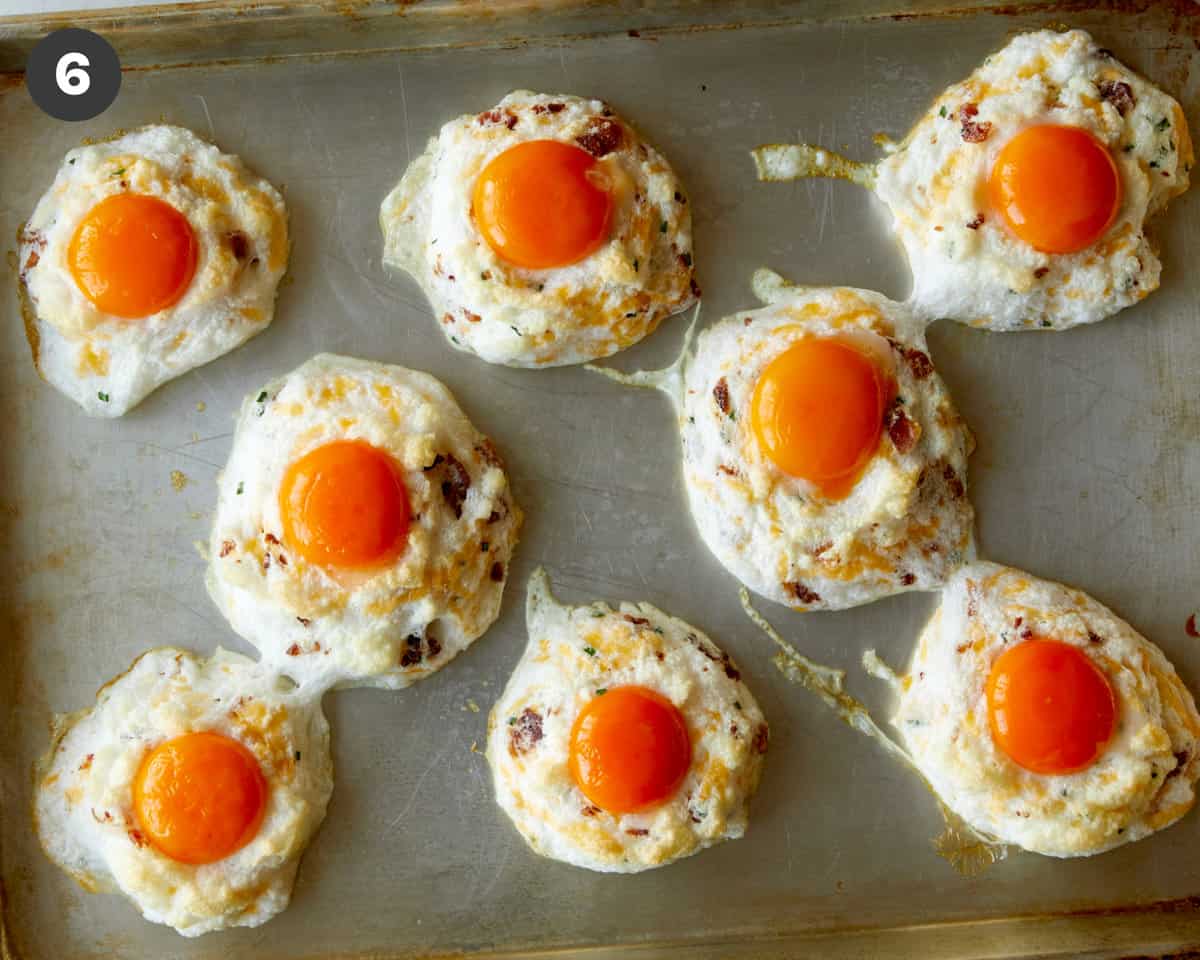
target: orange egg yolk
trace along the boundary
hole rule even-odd
[[[1059,125],[1037,125],[1025,129],[1010,139],[998,154],[989,178],[990,203],[1019,239],[1041,252],[1055,254],[1071,253],[1087,248],[1102,237],[1115,218],[1121,199],[1121,183],[1115,163],[1107,148],[1084,129]]]
[[[315,565],[349,568],[379,567],[398,557],[406,545],[410,521],[410,504],[399,468],[388,454],[363,441],[349,440],[330,442],[311,451],[287,467],[278,496],[286,544]]]
[[[174,305],[183,295],[193,279],[197,261],[197,241],[188,219],[168,203],[151,196],[121,192],[94,205],[77,227],[68,247],[68,267],[79,289],[100,311],[125,319],[144,318]]]
[[[684,719],[678,709],[665,697],[645,687],[630,685],[610,689],[589,701],[574,722],[570,735],[569,768],[574,781],[590,802],[610,813],[619,814],[635,812],[658,805],[670,798],[680,785],[691,764],[691,742]]]
[[[1039,774],[1065,774],[1085,769],[1097,760],[1113,733],[1117,703],[1107,678],[1087,655],[1072,645],[1045,639],[1030,639],[1006,650],[994,663],[986,687],[990,727],[995,744],[1018,765]]]
[[[534,140],[510,148],[492,160],[477,179],[473,194],[473,217],[489,246],[499,257],[519,267],[542,269],[565,266],[580,261],[599,248],[608,238],[613,204],[608,176],[594,158],[580,147],[549,140]]]
[[[885,411],[894,389],[875,361],[848,341],[827,337],[801,339],[769,363],[758,378],[751,401],[751,427],[763,453],[784,472],[812,483],[826,496],[836,500],[847,495],[878,447]]]
[[[257,833],[265,812],[268,787],[257,760],[241,743],[218,733],[202,732],[182,735],[160,744],[144,757],[133,782],[133,807],[140,830],[156,849],[173,860],[191,864],[204,864],[223,859],[249,843]]]

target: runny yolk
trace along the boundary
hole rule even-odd
[[[410,522],[409,498],[397,465],[388,454],[361,440],[339,440],[317,447],[288,466],[280,488],[279,503],[286,544],[314,565],[350,568],[378,567],[396,558],[405,548]]]
[[[147,195],[124,193],[111,196],[92,207],[75,230],[68,248],[68,267],[80,290],[100,311],[125,319],[145,318],[171,306],[181,298],[193,279],[197,260],[197,245],[194,233],[186,217],[168,203]]]
[[[1029,127],[1012,137],[999,152],[989,178],[990,205],[997,210],[1016,236],[1040,252],[1062,255],[1082,250],[1100,239],[1114,220],[1121,200],[1121,181],[1114,161],[1108,149],[1087,131],[1076,127],[1046,124]]]
[[[580,261],[600,247],[608,238],[613,201],[608,176],[592,156],[577,146],[549,140],[524,141],[500,154],[485,167],[475,183],[472,208],[475,222],[492,250],[503,259],[519,267],[541,269],[565,266]]]
[[[812,483],[827,497],[838,500],[848,494],[879,445],[884,413],[894,389],[875,361],[851,343],[831,336],[801,339],[769,363],[758,378],[751,401],[751,427],[763,453],[784,472]]]
[[[990,727],[995,744],[1018,765],[1039,774],[1065,774],[1085,769],[1097,760],[1113,733],[1117,703],[1107,678],[1087,655],[1072,645],[1045,639],[1030,639],[1006,650],[993,665],[986,687]]]
[[[181,735],[156,746],[143,759],[133,781],[133,807],[140,830],[156,849],[173,860],[191,864],[204,864],[223,859],[249,843],[258,832],[265,810],[268,787],[257,760],[243,744],[215,732],[200,732]]]
[[[684,719],[677,708],[663,696],[645,687],[631,685],[612,688],[594,697],[578,715],[571,730],[569,748],[569,768],[574,781],[590,802],[608,812],[618,814],[635,812],[658,805],[670,798],[680,785],[691,764],[691,742]]]

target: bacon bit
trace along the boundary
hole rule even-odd
[[[130,840],[139,848],[143,848],[150,843],[147,839],[137,828],[129,828],[127,832]]]
[[[965,489],[964,485],[951,465],[947,464],[943,471],[943,477],[951,495],[955,498],[962,498],[965,494]]]
[[[639,626],[646,626],[650,624],[649,619],[635,616],[626,613],[622,618],[630,623]]]
[[[281,542],[274,535],[268,532],[264,536],[265,542],[272,545],[277,545]]]
[[[262,567],[265,572],[270,569],[272,557],[270,553],[266,553],[263,557],[262,562]]]
[[[911,372],[915,379],[922,380],[930,376],[933,371],[933,364],[928,355],[922,351],[915,349],[906,349],[905,357]]]
[[[1046,276],[1049,272],[1049,267],[1044,266],[1036,269],[1033,273],[1034,279],[1041,279]]]
[[[443,324],[450,325],[454,323],[454,319],[451,313],[445,313],[442,319]]]
[[[226,539],[222,541],[219,553],[219,557],[223,558],[229,555],[235,548],[235,542],[229,539]]]
[[[1023,616],[1017,616],[1014,621],[1014,628],[1018,628],[1022,625],[1023,621]]]
[[[565,108],[565,104],[557,102],[546,104],[536,104],[531,108],[533,113],[538,114],[548,113],[552,114],[556,114],[560,112]]]
[[[503,581],[505,572],[504,565],[500,562],[495,562],[491,567],[489,575],[491,580],[498,583]]]
[[[737,737],[739,733],[739,726],[735,723],[731,723],[729,728],[729,732],[731,736]]]
[[[961,643],[955,647],[957,653],[961,654],[966,652],[969,648],[969,643]]]
[[[501,517],[500,513],[496,511],[492,511],[489,516],[487,520],[487,524],[493,524],[498,521]]]
[[[288,562],[285,554],[279,553],[276,558],[278,562],[281,566],[286,567],[288,564]]]
[[[1111,103],[1121,116],[1125,116],[1129,110],[1133,108],[1136,102],[1131,86],[1126,82],[1109,80],[1099,83],[1098,88],[1102,100]]]
[[[413,634],[405,638],[405,648],[400,659],[400,666],[405,667],[413,666],[418,664],[422,661],[421,638],[417,635]]]
[[[916,580],[915,575],[910,572],[906,572],[901,575],[900,581],[902,586],[910,586],[914,584]]]
[[[1196,615],[1192,614],[1188,618],[1185,624],[1185,631],[1189,637],[1200,638],[1200,631],[1197,630],[1196,619]]]
[[[249,241],[246,235],[239,231],[234,231],[226,234],[226,239],[230,246],[231,251],[236,260],[241,261],[245,259],[249,251]]]
[[[498,468],[503,469],[504,462],[490,439],[485,439],[482,443],[476,446],[475,450],[487,465]]]
[[[94,759],[94,754],[88,753],[78,767],[79,772],[83,772],[89,770]]]
[[[640,837],[649,835],[649,830],[644,828],[628,828],[625,831],[629,836]]]
[[[814,557],[818,557],[833,547],[833,541],[825,541],[812,548],[811,553]]]
[[[321,652],[322,648],[321,644],[318,640],[313,645],[313,652]]]
[[[429,659],[436,658],[442,650],[442,645],[435,635],[426,633],[426,646]]]
[[[799,602],[805,604],[813,604],[821,602],[821,597],[815,592],[802,583],[794,581],[783,583],[784,588]]]
[[[477,323],[481,322],[481,316],[464,308],[462,312],[466,320],[471,323]]]
[[[581,815],[588,817],[593,817],[599,814],[602,810],[598,807],[590,804],[585,806],[581,809]]]
[[[769,728],[765,723],[759,725],[755,732],[752,742],[752,746],[756,753],[763,754],[767,752],[769,744]]]
[[[510,725],[509,734],[509,752],[514,758],[527,753],[543,738],[543,724],[541,715],[530,708],[526,708],[520,716]]]
[[[690,279],[689,288],[692,296],[697,299],[701,298],[702,292],[694,276]],[[1165,176],[1166,171],[1164,171]]]
[[[311,620],[307,618],[298,616],[297,615],[296,619],[302,626],[307,627],[311,625]]]
[[[689,269],[692,267],[693,261],[691,254],[687,252],[682,252],[678,254],[678,260],[685,269]]]
[[[27,271],[37,266],[40,260],[40,253],[36,250],[31,250],[25,265],[24,270]]]
[[[721,463],[717,468],[718,471],[724,474],[732,477],[736,477],[739,475],[736,469]]]
[[[1099,645],[1104,643],[1104,639],[1093,631],[1089,630],[1088,633],[1088,639],[1090,643]],[[1021,636],[1025,636],[1024,631]],[[1028,632],[1032,635],[1031,631]]]
[[[991,133],[992,123],[985,121],[977,121],[973,119],[978,113],[978,106],[974,103],[966,103],[959,109],[959,116],[961,123],[961,137],[965,142],[976,143],[985,141]]]
[[[113,822],[113,816],[111,812],[107,810],[104,811],[103,817],[97,815],[94,806],[91,810],[91,814],[94,820],[99,823],[109,823]]]
[[[1020,636],[1022,640],[1028,640],[1032,639],[1034,635],[1032,629],[1028,626],[1023,628],[1020,632]]]
[[[978,213],[973,219],[965,224],[967,229],[976,230],[982,226],[985,220],[983,213]]]
[[[293,643],[286,651],[286,655],[294,657],[300,655],[301,649],[298,644]]]
[[[889,437],[898,453],[905,454],[911,451],[915,446],[920,434],[919,428],[899,407],[892,407],[885,416],[885,425]]]
[[[445,460],[444,456],[438,452],[431,464],[423,468],[423,472],[427,472],[441,465]]]
[[[518,117],[510,110],[506,109],[502,111],[498,109],[482,112],[476,119],[480,125],[503,123],[510,131],[514,128],[518,121]]]
[[[718,407],[722,413],[728,415],[730,411],[730,403],[728,386],[726,378],[722,376],[713,388],[713,396]]]
[[[736,681],[740,680],[740,673],[735,666],[727,653],[722,653],[722,659],[723,667],[725,675],[731,680]]]
[[[442,496],[456,518],[461,518],[463,505],[471,484],[470,475],[462,464],[451,454],[447,453],[444,457],[444,462],[446,469],[446,478],[441,485]]]
[[[576,138],[576,142],[585,150],[596,158],[604,157],[621,146],[623,139],[623,131],[619,124],[609,119],[593,117],[589,122],[587,131],[583,134]]]

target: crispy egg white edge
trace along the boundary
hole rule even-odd
[[[894,228],[907,254],[913,280],[910,305],[929,319],[944,317],[992,330],[1035,328],[1060,329],[1100,321],[1137,302],[1159,285],[1160,261],[1142,229],[1146,220],[1188,187],[1187,160],[1180,157],[1192,149],[1178,102],[1101,51],[1087,33],[1077,30],[1063,34],[1047,30],[1020,35],[985,61],[968,79],[943,91],[897,151],[877,165],[875,191],[892,213]],[[1122,205],[1106,239],[1127,228],[1137,232],[1136,244],[1100,263],[1088,265],[1097,245],[1071,255],[1042,254],[1013,236],[983,198],[988,174],[1000,149],[1021,127],[1050,120],[1086,128],[1109,147],[1123,183]],[[957,156],[964,165],[955,175],[951,206],[927,219],[912,201]],[[1052,111],[1044,104],[1048,92],[1041,71],[1021,82],[1017,90],[979,98],[972,92],[979,85],[999,84],[1041,64],[1049,72],[1065,108]],[[1094,81],[1102,70],[1132,86],[1137,103],[1123,119],[1112,104],[1101,101]],[[976,121],[994,124],[983,144],[963,142],[955,112],[965,101],[978,103]],[[1162,116],[1184,124],[1183,131],[1154,128]],[[983,212],[983,224],[974,230],[966,225]],[[1046,63],[1048,49],[1066,46]],[[1166,151],[1168,142],[1175,142],[1179,150]]]
[[[334,784],[328,725],[318,699],[285,690],[286,682],[245,656],[219,649],[207,660],[177,648],[156,648],[140,656],[127,671],[102,686],[92,707],[54,718],[50,748],[34,766],[33,826],[48,857],[89,891],[118,891],[132,901],[147,921],[169,925],[188,938],[231,926],[260,926],[287,907],[299,859],[322,820]],[[88,774],[107,768],[100,737],[116,737],[116,759],[119,763],[126,742],[139,739],[138,760],[113,773],[117,780],[106,787],[116,798],[130,789],[141,755],[155,743],[190,730],[217,730],[255,749],[226,721],[227,703],[202,718],[172,717],[174,729],[159,733],[139,724],[138,716],[109,717],[126,696],[133,711],[145,708],[173,662],[189,673],[194,690],[247,695],[288,708],[290,744],[300,753],[295,772],[304,780],[286,796],[272,780],[267,810],[256,840],[219,862],[198,866],[176,863],[148,846],[136,847],[121,815],[104,824],[92,811],[87,786],[78,784],[81,758],[91,757]],[[221,904],[222,879],[232,868],[236,879],[223,890],[260,890],[251,904]],[[139,878],[170,884],[167,892],[153,897],[130,885]],[[65,793],[77,786],[82,791],[79,803],[69,804]],[[216,902],[194,891],[199,882]],[[59,779],[50,786],[44,781],[52,775]],[[122,815],[132,813],[127,800]],[[282,841],[283,850],[268,849]]]
[[[287,212],[282,197],[269,182],[253,176],[236,156],[224,153],[185,128],[155,124],[106,142],[79,147],[68,153],[51,187],[41,198],[23,230],[19,254],[22,307],[35,364],[44,379],[82,407],[88,416],[121,417],[160,385],[229,352],[268,327],[273,317],[276,293],[287,263],[274,270],[264,258],[257,269],[257,282],[243,283],[236,292],[225,290],[218,302],[196,301],[191,288],[177,304],[153,316],[131,321],[100,314],[70,282],[71,296],[76,307],[101,317],[96,328],[84,337],[65,334],[38,306],[39,271],[66,270],[65,249],[77,223],[57,225],[58,195],[83,181],[82,188],[91,190],[81,171],[108,159],[132,153],[148,157],[174,174],[190,172],[209,174],[235,197],[239,181],[270,200],[286,234]],[[84,368],[81,349],[96,342],[107,355],[105,374]],[[212,252],[194,223],[200,248],[194,289]],[[184,172],[180,156],[196,156],[202,161]],[[258,310],[260,317],[252,320],[241,315],[240,309]],[[39,258],[32,268],[26,267],[35,251]],[[30,238],[45,234],[44,247]],[[117,191],[100,190],[97,201]],[[182,345],[172,345],[181,334],[188,335]]]
[[[731,410],[747,409],[759,371],[792,340],[767,353],[752,370],[739,363],[729,370],[720,366],[747,335],[764,340],[778,327],[800,323],[784,311],[814,303],[829,303],[836,316],[835,294],[846,292],[876,308],[893,327],[892,338],[905,347],[928,353],[923,324],[904,307],[870,291],[843,288],[791,288],[770,272],[756,278],[756,289],[771,305],[726,318],[700,334],[694,356],[684,367],[680,423],[686,489],[693,519],[707,547],[729,573],[760,596],[799,609],[842,609],[867,603],[895,593],[938,588],[953,567],[953,540],[938,553],[946,562],[926,562],[913,550],[913,584],[905,586],[893,577],[876,576],[849,582],[823,575],[815,559],[807,569],[797,566],[809,545],[798,532],[787,549],[790,570],[822,599],[803,605],[785,591],[775,570],[781,538],[772,536],[754,512],[755,529],[740,539],[738,533],[746,513],[745,498],[718,469],[720,464],[740,463],[738,451],[724,434],[729,428],[713,399],[713,387],[723,375],[728,382]],[[808,531],[812,544],[832,539],[853,543],[871,523],[887,524],[887,532],[901,537],[909,519],[904,509],[904,483],[889,461],[877,456],[849,497],[833,505],[834,525],[810,524],[797,509],[788,530]],[[923,429],[915,449],[906,455],[895,454],[911,470],[946,459],[965,488],[967,453],[973,439],[955,411],[956,426],[950,429],[938,423],[937,410],[943,403],[954,413],[954,406],[936,370],[919,382],[899,358],[895,368],[905,410]],[[973,511],[968,496],[962,496],[949,516],[955,539],[965,538],[960,561],[974,556]],[[774,496],[787,509],[803,492],[804,482],[783,478]],[[772,543],[769,559],[739,548],[743,540],[750,547],[765,534]],[[816,334],[838,332],[825,321],[802,321]],[[890,512],[885,501],[889,490],[900,498]],[[745,428],[740,417],[734,429],[738,443]],[[705,489],[706,485],[718,492],[718,502]],[[764,470],[779,474],[764,458]],[[838,328],[844,332],[862,328],[857,325]],[[885,430],[880,445],[890,443]]]
[[[941,606],[919,638],[893,720],[912,759],[940,798],[972,827],[1030,851],[1056,857],[1090,856],[1146,836],[1178,820],[1194,802],[1194,783],[1200,776],[1200,718],[1193,700],[1162,652],[1101,604],[1080,591],[992,563],[979,562],[962,568],[946,586]],[[1106,674],[1118,698],[1118,729],[1102,757],[1088,770],[1066,775],[1039,775],[1020,768],[995,745],[987,725],[986,680],[992,664],[1005,643],[997,641],[982,652],[956,649],[967,638],[972,609],[989,631],[1008,630],[1012,639],[1020,636],[1004,611],[1045,610],[1054,619],[1048,630],[1033,621],[1033,635],[1050,634],[1083,650]],[[1179,709],[1163,710],[1156,677],[1164,677],[1179,697]],[[1014,592],[1011,603],[974,586],[988,581]],[[1052,804],[1067,799],[1065,817],[1040,808],[1039,793]],[[1118,674],[1096,657],[1099,650],[1122,663]],[[1135,660],[1152,667],[1153,676],[1129,666]],[[1189,755],[1175,773],[1175,752]],[[1111,819],[1107,826],[1089,826],[1106,815]],[[1088,639],[1089,631],[1102,639],[1101,646]],[[1033,617],[1027,612],[1022,627],[1029,627]],[[1055,633],[1053,622],[1067,625]],[[1140,805],[1126,810],[1130,798]],[[1156,685],[1139,692],[1138,684]]]
[[[748,805],[760,779],[767,734],[762,712],[743,680],[729,677],[724,668],[737,668],[704,633],[648,604],[623,603],[615,610],[602,602],[578,607],[563,606],[553,598],[545,571],[539,568],[530,579],[527,600],[529,644],[489,717],[487,758],[492,770],[497,802],[536,854],[600,872],[635,873],[673,862],[724,840],[743,836],[748,822]],[[693,735],[693,764],[675,797],[653,810],[616,816],[598,810],[592,817],[557,815],[592,806],[572,781],[567,766],[566,746],[577,711],[601,683],[614,687],[634,683],[652,688],[673,701],[683,714]],[[581,648],[589,627],[603,619],[628,621],[629,616],[649,621],[643,628],[661,633],[664,659],[611,671],[601,665],[603,650],[587,660],[588,673],[578,672],[554,650],[543,661],[537,651],[542,640]],[[510,715],[521,714],[530,696],[553,697],[542,722],[543,737],[534,743],[537,751],[554,750],[552,757],[541,753],[527,766],[509,751]],[[738,761],[729,768],[727,790],[709,799],[698,824],[690,815],[689,795],[702,784],[696,758],[713,755]],[[597,843],[590,847],[565,835],[566,829],[583,824],[599,833]],[[536,775],[553,780],[554,795],[538,798],[548,784],[534,780],[523,793],[519,785]],[[733,715],[743,732],[739,754],[726,724]],[[719,732],[702,731],[706,713],[720,713]],[[756,733],[762,738],[761,750],[749,742]],[[648,830],[647,834],[629,834],[629,830]],[[539,762],[541,774],[531,765]]]
[[[209,543],[206,582],[210,597],[235,631],[258,649],[266,662],[313,690],[367,686],[401,689],[437,671],[485,633],[498,616],[523,517],[502,469],[500,490],[486,493],[480,489],[484,470],[496,469],[468,461],[465,452],[486,441],[442,382],[421,371],[323,353],[245,397],[229,459],[218,479],[218,502]],[[305,625],[294,609],[285,608],[259,579],[241,584],[230,573],[221,555],[224,540],[259,537],[261,527],[278,528],[277,478],[285,470],[295,438],[287,421],[261,415],[265,406],[256,399],[266,392],[269,404],[295,401],[289,385],[298,393],[310,379],[329,380],[338,376],[357,377],[373,383],[384,383],[435,411],[436,421],[425,424],[441,446],[455,448],[464,464],[478,467],[463,507],[463,545],[477,534],[466,526],[470,512],[508,503],[508,513],[486,528],[490,557],[504,564],[501,581],[483,578],[477,592],[484,600],[476,629],[427,599],[403,604],[390,614],[372,614],[364,607],[387,598],[362,585],[351,593],[346,610],[327,619],[314,617]],[[436,621],[441,650],[431,667],[426,656],[415,666],[378,669],[370,661],[381,654],[375,645],[401,643],[407,635],[422,634]],[[336,585],[323,570],[309,566],[307,575],[334,590]],[[321,653],[310,651],[314,641],[323,644]],[[304,651],[300,656],[287,654],[294,645]],[[350,660],[339,654],[350,646]]]
[[[627,194],[636,188],[657,211],[653,222],[666,228],[651,232],[652,249],[633,259],[624,249],[632,215],[628,202],[617,205],[611,239],[605,246],[576,264],[545,270],[524,270],[503,262],[481,238],[470,217],[470,190],[464,188],[493,157],[518,143],[534,139],[556,139],[606,110],[602,101],[517,90],[482,115],[464,115],[444,125],[383,201],[379,218],[384,237],[384,262],[412,274],[429,300],[444,336],[459,350],[475,354],[487,362],[523,367],[569,365],[605,357],[650,335],[666,317],[690,308],[697,298],[689,288],[694,268],[677,260],[680,252],[693,256],[690,208],[682,185],[666,160],[622,119],[612,116],[625,130],[626,144],[607,156],[619,158]],[[593,289],[597,272],[607,275],[602,288],[615,300],[624,292],[644,291],[652,300],[628,344],[614,343],[609,326],[576,313],[555,299],[555,294]],[[508,110],[527,122],[511,129],[482,131],[478,117]],[[513,288],[496,280],[507,275],[542,284],[546,292]],[[533,119],[532,107],[562,103],[564,110]],[[530,337],[552,336],[548,343],[529,346]],[[467,151],[463,145],[478,140],[482,145]],[[646,173],[650,165],[662,167],[660,172]],[[459,319],[468,314],[479,318],[474,322]]]

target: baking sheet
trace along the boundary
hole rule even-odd
[[[701,545],[686,511],[671,413],[658,395],[624,389],[578,369],[527,372],[488,366],[451,351],[414,283],[381,268],[377,205],[443,120],[484,109],[516,87],[605,97],[670,158],[691,192],[706,323],[751,304],[749,272],[765,264],[803,282],[860,285],[902,298],[909,281],[883,212],[864,192],[842,183],[756,184],[749,148],[795,137],[868,158],[877,130],[900,136],[933,96],[1018,30],[1058,23],[1080,26],[1181,99],[1197,131],[1197,20],[1180,5],[884,17],[872,5],[739,4],[720,7],[677,2],[641,11],[636,4],[501,4],[475,20],[357,5],[242,8],[216,17],[192,9],[109,25],[128,70],[118,102],[100,119],[72,126],[42,116],[19,83],[0,83],[0,237],[12,238],[71,145],[157,119],[193,127],[286,189],[295,247],[273,327],[231,355],[165,386],[119,422],[90,421],[36,377],[24,342],[11,272],[0,297],[0,536],[11,571],[0,583],[4,617],[0,647],[0,878],[5,896],[3,950],[18,958],[320,958],[641,946],[647,953],[978,956],[1159,953],[1200,942],[1198,815],[1151,839],[1094,859],[1063,862],[1019,854],[967,881],[933,852],[940,816],[917,780],[773,670],[768,643],[739,611],[735,586]],[[474,647],[433,678],[405,692],[341,691],[325,700],[334,731],[336,789],[326,820],[304,860],[290,910],[264,927],[187,940],[143,922],[122,898],[86,895],[41,856],[27,818],[30,761],[46,746],[48,715],[90,704],[97,687],[150,645],[244,649],[206,597],[195,541],[204,540],[241,396],[323,349],[414,366],[439,376],[506,456],[527,521],[500,621]],[[941,323],[930,334],[935,359],[979,441],[969,477],[984,555],[1086,588],[1162,646],[1192,688],[1200,690],[1200,643],[1183,630],[1197,603],[1200,455],[1199,206],[1195,189],[1158,226],[1165,266],[1162,290],[1113,321],[1067,333],[991,335]],[[600,876],[534,857],[493,803],[482,749],[487,712],[523,649],[523,587],[540,562],[567,601],[646,599],[702,627],[735,655],[772,724],[772,745],[747,837],[667,868],[634,877]],[[901,664],[934,599],[910,594],[846,613],[801,615],[762,602],[761,609],[808,656],[849,669],[851,688],[886,718],[887,694],[856,666],[864,645]],[[676,353],[686,320],[678,318],[613,362],[625,369],[661,365]],[[0,21],[0,65],[18,63],[39,25]],[[145,70],[152,62],[212,59],[229,62]]]

